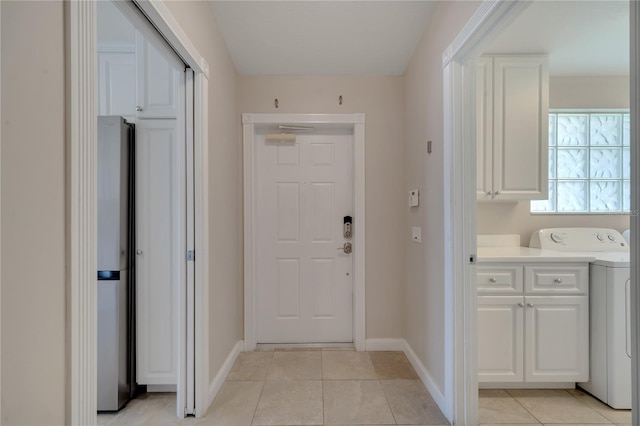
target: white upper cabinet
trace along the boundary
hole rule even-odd
[[[159,46],[145,38],[142,34],[136,33],[136,69],[137,73],[136,102],[137,118],[176,118],[178,110],[177,101],[177,88],[181,72],[180,68],[185,68],[180,62],[167,59],[175,54],[171,52],[161,52]]]
[[[126,52],[102,51],[98,53],[99,93],[99,115],[110,115],[123,116],[129,121],[136,116],[136,90],[135,55],[134,51]]]
[[[546,55],[483,56],[479,59],[477,65],[476,135],[478,160],[477,165],[477,195],[479,200],[519,200],[546,199],[548,195],[548,59]]]
[[[134,122],[138,119],[175,119],[178,115],[178,97],[180,80],[183,76],[184,66],[173,52],[169,51],[154,40],[150,40],[137,31],[135,46],[106,47],[101,45],[98,49],[98,64],[99,114],[124,116],[129,122]]]

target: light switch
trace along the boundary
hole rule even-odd
[[[409,205],[410,207],[414,207],[419,206],[419,189],[409,190]]]
[[[421,243],[421,227],[412,227],[412,241],[416,243]]]

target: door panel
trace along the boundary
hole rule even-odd
[[[257,343],[271,343],[352,342],[352,255],[338,250],[348,241],[343,235],[343,216],[353,216],[353,190],[352,165],[353,135],[345,133],[298,135],[295,143],[266,143],[264,135],[256,134],[256,293]]]
[[[184,249],[186,243],[184,234],[186,201],[185,197],[184,140],[177,128],[176,120],[139,120],[137,126],[136,156],[137,166],[136,174],[137,214],[137,330],[138,336],[137,379],[140,384],[176,384],[178,345],[178,321],[177,302],[180,285],[186,278]]]
[[[136,66],[138,77],[137,94],[138,118],[178,118],[178,87],[180,77],[183,73],[184,65],[175,60],[167,59],[167,53],[160,49],[152,42],[145,39],[142,34],[136,33],[137,62]]]

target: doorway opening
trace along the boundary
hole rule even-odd
[[[98,270],[106,269],[101,254],[108,250],[112,233],[105,226],[117,212],[109,212],[109,205],[119,199],[123,208],[128,204],[128,220],[121,220],[120,228],[128,230],[128,244],[121,241],[117,248],[128,258],[129,279],[121,284],[120,303],[110,305],[104,295],[104,282],[98,280],[98,411],[107,416],[127,416],[127,404],[135,405],[144,400],[176,401],[176,415],[194,414],[194,316],[192,299],[194,286],[193,259],[186,254],[194,251],[193,159],[188,157],[193,154],[193,73],[134,5],[100,1],[97,5],[98,103],[98,170],[120,169],[120,180],[127,180],[128,192],[123,185],[118,193],[108,193],[105,189],[115,185],[105,172],[98,175]],[[129,126],[130,167],[110,163],[102,154],[122,141],[106,130],[114,119]],[[107,353],[117,354],[118,361],[107,359]],[[118,326],[114,331],[108,328],[118,318]],[[112,397],[116,392],[120,395],[116,402]],[[116,345],[118,350],[106,351]]]
[[[450,296],[451,303],[447,307],[453,314],[450,331],[452,338],[449,348],[456,361],[452,365],[452,371],[465,372],[452,381],[454,400],[453,406],[456,423],[475,424],[488,419],[478,419],[478,372],[484,368],[484,375],[481,379],[481,387],[487,387],[487,382],[498,378],[488,373],[486,336],[481,333],[482,322],[491,316],[488,311],[498,312],[496,305],[485,304],[492,301],[481,297],[492,298],[487,293],[489,289],[482,280],[486,278],[486,282],[506,284],[503,290],[507,290],[510,277],[515,284],[519,283],[524,285],[524,300],[514,300],[514,314],[522,303],[522,309],[539,310],[540,306],[533,299],[527,300],[527,280],[535,279],[535,271],[528,270],[525,264],[522,272],[516,267],[508,274],[501,276],[496,275],[499,271],[491,271],[489,275],[484,274],[488,265],[483,266],[483,257],[488,259],[487,251],[477,246],[494,244],[496,239],[515,237],[517,241],[516,247],[529,246],[529,238],[532,232],[546,225],[541,222],[550,219],[540,216],[536,216],[529,211],[529,202],[526,203],[526,214],[530,222],[535,222],[530,229],[520,231],[512,229],[502,233],[494,226],[491,230],[487,222],[489,216],[495,217],[498,210],[513,212],[517,210],[515,202],[499,203],[492,201],[487,204],[477,203],[477,199],[485,197],[493,199],[513,194],[501,193],[501,188],[480,191],[480,187],[487,179],[475,176],[476,164],[477,172],[481,172],[485,162],[486,151],[480,149],[479,144],[476,152],[476,139],[486,136],[485,130],[480,125],[482,109],[477,107],[481,103],[476,96],[487,89],[486,82],[498,82],[494,69],[492,79],[485,80],[481,77],[486,68],[480,69],[478,75],[475,70],[487,64],[486,60],[478,59],[483,53],[492,55],[491,61],[494,66],[497,56],[518,54],[525,55],[548,53],[543,51],[520,50],[500,51],[492,42],[499,42],[501,33],[507,36],[510,25],[530,11],[535,11],[538,2],[516,3],[500,2],[481,7],[450,47],[444,55],[445,101],[445,139],[452,144],[449,153],[449,171],[446,184],[451,188],[449,196],[450,215],[452,215],[451,226],[446,230],[452,242],[448,255],[450,268],[449,276],[453,284]],[[590,408],[601,421],[609,421],[620,413],[609,414],[605,405],[596,400]],[[547,156],[549,152],[557,154],[554,150],[564,149],[556,143],[556,147],[544,150],[545,158],[537,157],[538,165],[543,175],[549,173],[548,168],[552,163],[547,164]],[[553,387],[548,375],[545,380],[535,379],[540,383],[529,386],[525,386],[515,383],[502,388],[546,388]],[[559,79],[555,82],[552,69],[552,93],[558,93],[561,83],[569,83]],[[546,138],[547,124],[544,116],[538,123],[541,129],[540,134]],[[574,395],[570,392],[566,392],[570,404],[583,395]],[[572,336],[584,342],[585,333],[583,326],[580,333],[576,333]],[[535,376],[544,363],[537,363],[529,376]],[[492,111],[495,115],[496,90],[492,90],[489,94],[494,95]],[[524,338],[524,348],[532,349],[532,341]],[[543,193],[552,191],[545,181],[545,186],[538,189]],[[576,375],[569,382],[580,382],[585,376]],[[509,221],[503,218],[499,220],[505,228],[510,226]],[[517,367],[523,359],[517,361],[512,356],[513,366]],[[584,216],[576,220],[587,221],[594,219]],[[587,312],[582,308],[575,308],[572,312]],[[527,371],[525,366],[523,374],[523,379],[526,383]],[[514,348],[519,347],[518,339],[514,339]],[[509,372],[503,371],[502,379],[507,378]],[[510,396],[517,392],[509,390],[505,392]],[[505,101],[505,97],[497,93],[500,97],[499,101]],[[512,221],[511,227],[518,225],[517,221]],[[614,148],[624,149],[622,143]],[[494,166],[493,173],[494,185],[496,172]],[[621,120],[620,133],[621,138],[623,130]],[[485,234],[493,234],[488,240]],[[484,347],[478,339],[484,339]],[[622,413],[630,418],[630,412]],[[558,97],[550,102],[559,102]],[[499,127],[499,131],[504,131],[505,127]],[[555,226],[577,226],[573,224]],[[571,310],[564,306],[566,313]],[[520,30],[527,25],[519,25]],[[567,217],[558,220],[571,220]],[[494,234],[513,234],[508,236]],[[484,318],[479,314],[482,309]],[[509,85],[502,85],[502,90]],[[546,421],[557,422],[547,418]],[[478,260],[481,266],[475,265]],[[525,330],[527,323],[525,319],[524,324]],[[510,297],[503,294],[503,298]]]

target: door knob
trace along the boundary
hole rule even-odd
[[[352,251],[352,245],[350,242],[346,242],[343,247],[338,247],[338,250],[343,250],[345,254],[350,254]]]
[[[524,306],[525,305],[521,302],[519,302],[518,305],[518,307],[523,308]]]
[[[138,106],[136,106],[136,110],[137,112],[141,112],[143,109],[142,107]]]
[[[534,306],[534,304],[530,302],[526,304],[528,305],[527,306],[531,308],[535,307]]]
[[[144,252],[140,249],[137,249],[136,252],[137,255],[142,255],[143,253]]]

